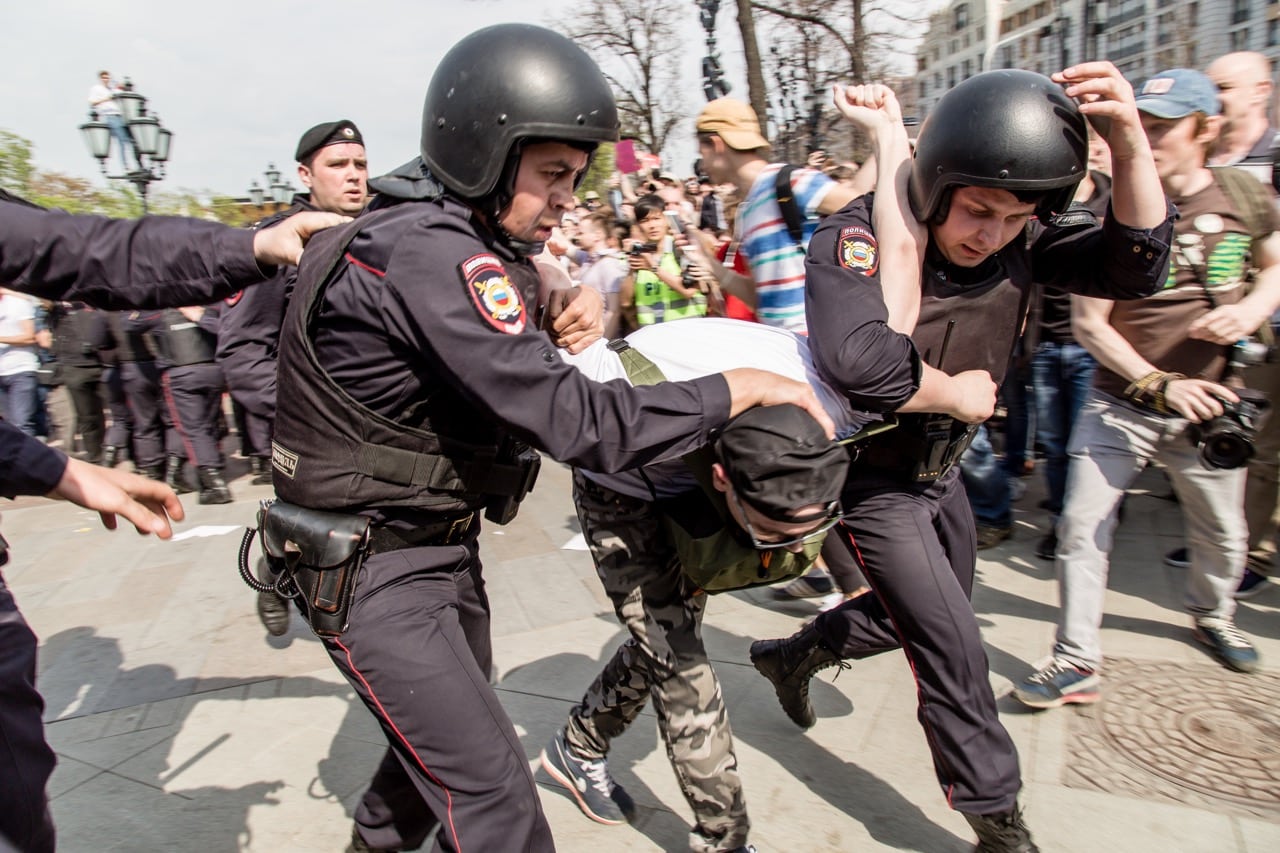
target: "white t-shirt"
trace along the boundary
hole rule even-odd
[[[114,98],[114,91],[99,83],[91,87],[88,99],[92,109],[96,110],[100,116],[113,115],[120,115],[121,111]]]
[[[864,413],[855,413],[846,399],[817,375],[806,338],[785,329],[725,318],[698,318],[695,322],[654,324],[626,336],[628,344],[651,361],[669,381],[688,380],[736,368],[757,368],[810,384],[835,424],[837,438],[847,437],[872,418]],[[561,357],[589,378],[601,382],[627,378],[620,356],[608,348],[607,341],[599,340],[577,356],[561,350]],[[698,486],[682,459],[650,465],[645,470],[659,498],[675,496]],[[646,500],[654,497],[636,471],[606,475],[592,472],[587,476],[613,490]]]
[[[0,295],[0,337],[9,337],[23,334],[23,321],[33,321],[35,316],[35,302],[22,296],[6,292]],[[37,370],[39,363],[35,345],[18,345],[0,344],[0,376],[9,376]]]

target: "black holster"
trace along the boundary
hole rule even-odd
[[[370,519],[363,516],[313,510],[276,500],[264,501],[258,513],[258,530],[264,554],[271,571],[280,578],[276,588],[287,595],[289,583],[296,588],[296,596],[315,635],[326,638],[336,638],[346,630],[356,582],[368,550]]]

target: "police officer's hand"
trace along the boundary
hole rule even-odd
[[[50,495],[98,512],[104,526],[111,530],[116,529],[116,516],[120,515],[133,524],[139,533],[144,535],[153,533],[163,539],[170,539],[173,534],[169,519],[180,522],[184,517],[183,507],[172,489],[160,482],[123,471],[96,466],[80,460],[69,459],[64,474]]]
[[[263,266],[298,265],[304,246],[313,234],[330,227],[351,221],[351,217],[343,216],[334,213],[315,211],[301,211],[268,228],[261,229],[255,232],[253,242],[255,259]]]
[[[1081,113],[1086,116],[1111,149],[1112,157],[1127,158],[1137,151],[1147,148],[1146,135],[1142,128],[1132,86],[1110,61],[1095,61],[1075,65],[1052,75],[1053,81],[1066,86],[1065,93],[1079,102]]]
[[[566,349],[571,353],[579,353],[603,336],[604,326],[604,297],[591,287],[581,285],[571,288],[553,290],[547,297],[547,317],[550,322],[548,329],[556,346]]]
[[[975,424],[983,422],[993,415],[998,391],[998,387],[987,370],[969,370],[952,375],[950,383],[951,402],[946,413],[964,423]]]
[[[902,112],[898,101],[892,89],[882,84],[868,84],[844,86],[836,83],[833,87],[833,103],[841,114],[853,125],[871,134],[889,127],[902,121]]]
[[[769,372],[752,368],[735,368],[722,373],[729,388],[731,399],[730,418],[756,405],[769,405],[792,404],[804,409],[819,422],[829,438],[835,438],[835,424],[822,406],[810,385]]]
[[[1238,402],[1239,398],[1232,390],[1222,385],[1204,380],[1188,378],[1171,380],[1164,389],[1166,406],[1190,421],[1196,423],[1208,420],[1223,413],[1222,401]]]

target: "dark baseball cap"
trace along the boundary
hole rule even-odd
[[[295,160],[301,162],[318,150],[329,145],[344,143],[355,143],[363,145],[362,135],[354,123],[348,120],[338,120],[317,125],[306,131],[300,139],[295,155]]]
[[[846,449],[828,438],[820,424],[811,416],[797,406],[787,404],[750,409],[728,422],[715,443],[715,451],[740,499],[769,519],[780,522],[816,521],[826,516],[825,508],[839,499],[851,461]],[[796,516],[794,510],[819,503],[825,510],[808,516]]]
[[[1194,69],[1176,68],[1159,72],[1146,81],[1136,95],[1136,105],[1139,110],[1163,119],[1180,119],[1197,112],[1212,116],[1218,115],[1220,111],[1218,88],[1208,76]]]

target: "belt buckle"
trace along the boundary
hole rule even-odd
[[[475,513],[471,513],[453,520],[446,532],[445,537],[446,543],[453,544],[456,537],[460,538],[469,528],[474,518]]]

